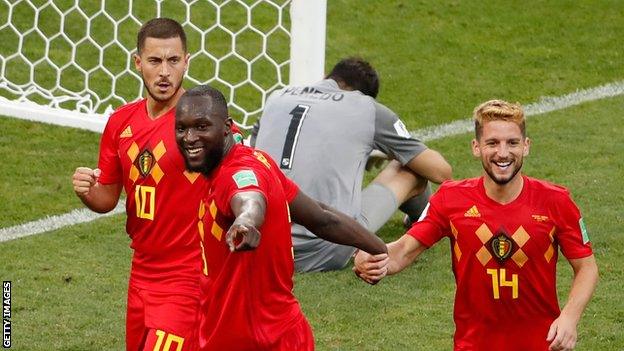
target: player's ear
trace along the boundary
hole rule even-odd
[[[529,154],[530,147],[531,143],[531,141],[527,136],[524,141],[525,145],[524,152],[523,151],[523,156],[528,156]]]
[[[138,54],[134,54],[133,56],[135,67],[138,72],[141,72],[141,59],[139,55]]]
[[[473,156],[478,158],[481,157],[481,151],[479,145],[479,143],[477,139],[472,139],[471,143],[471,147],[473,155]]]
[[[231,132],[233,121],[231,117],[227,117],[224,122],[225,127],[224,130],[224,136],[230,134]]]
[[[190,57],[190,53],[186,53],[184,59],[184,71],[187,71],[188,69]]]

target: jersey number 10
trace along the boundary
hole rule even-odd
[[[138,218],[142,218],[152,220],[154,219],[155,205],[155,192],[156,188],[151,186],[147,186],[137,185],[135,188],[135,199],[136,215]]]

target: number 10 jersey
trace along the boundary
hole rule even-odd
[[[99,182],[103,184],[122,183],[127,196],[126,203],[127,218],[126,230],[132,240],[131,247],[134,251],[131,274],[131,281],[134,286],[148,290],[165,292],[176,291],[198,295],[201,258],[196,223],[201,195],[205,192],[207,184],[203,176],[185,170],[184,160],[177,147],[174,130],[175,118],[175,108],[153,121],[147,114],[146,99],[122,106],[109,119],[101,140],[99,166],[102,172]]]

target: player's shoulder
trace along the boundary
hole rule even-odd
[[[571,193],[567,187],[544,180],[530,177],[524,176],[525,180],[528,184],[533,198],[541,199],[546,203],[551,205],[574,202]]]
[[[269,155],[265,152],[245,145],[238,144],[233,147],[231,157],[229,157],[230,161],[227,167],[236,168],[246,167],[249,168],[257,168],[261,170],[270,170],[277,167],[275,163]]]
[[[115,110],[110,116],[107,123],[112,124],[119,124],[125,121],[134,114],[137,110],[141,108],[145,108],[146,100],[144,99],[139,99],[139,100],[125,104]]]
[[[135,101],[125,104],[118,108],[112,113],[110,118],[123,118],[123,116],[127,116],[133,113],[138,109],[144,107],[146,103],[146,99],[140,99],[136,101]]]
[[[446,191],[450,192],[457,191],[465,191],[468,189],[477,189],[479,186],[481,178],[466,178],[468,179],[454,180],[448,180],[443,182],[440,186],[439,191]]]
[[[481,178],[466,178],[468,179],[454,180],[448,180],[443,182],[433,196],[432,195],[431,201],[448,205],[447,201],[452,199],[455,204],[458,200],[456,199],[474,198],[478,197],[479,189],[481,182]]]
[[[541,194],[547,194],[551,196],[569,196],[570,192],[568,188],[564,186],[557,184],[551,182],[546,180],[534,178],[532,177],[524,176],[525,180],[529,185],[532,190]]]

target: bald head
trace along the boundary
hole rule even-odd
[[[227,101],[220,91],[208,85],[200,85],[189,90],[184,93],[177,104],[176,115],[207,116],[214,117],[225,121],[228,117]]]
[[[223,95],[216,89],[207,85],[203,85],[191,89],[185,92],[178,102],[176,110],[175,135],[180,151],[184,157],[187,169],[196,172],[201,172],[207,175],[218,165],[234,143],[231,133],[232,120],[228,116],[227,103]]]

